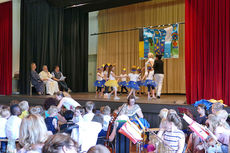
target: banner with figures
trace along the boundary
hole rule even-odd
[[[165,58],[179,58],[179,25],[177,24],[172,24],[174,25],[168,27],[164,29],[154,29],[146,28],[140,29],[139,34],[139,55],[140,59],[144,59],[148,58],[148,53],[150,52],[154,54],[154,56],[157,55],[161,55]]]

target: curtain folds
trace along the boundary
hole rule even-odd
[[[74,91],[81,92],[87,92],[88,90],[88,13],[82,11],[78,9],[66,9],[64,15],[64,41],[63,62],[63,70],[69,80],[67,80],[68,84],[71,85],[71,89]]]
[[[230,4],[229,0],[223,0],[219,1],[215,0],[186,0],[186,25],[185,29],[186,35],[185,39],[186,41],[185,57],[186,65],[186,91],[187,99],[188,103],[193,103],[198,100],[203,99],[223,99],[225,104],[230,104],[230,88],[230,80],[229,82],[230,75],[230,71],[229,67],[230,63],[230,38],[229,40],[230,32],[230,22],[229,24],[230,16],[230,12],[229,10]]]
[[[72,65],[75,61],[82,60],[88,61],[87,57],[78,55],[77,53],[86,52],[82,48],[68,48],[64,45],[66,38],[66,31],[69,30],[63,27],[65,26],[69,26],[70,22],[66,22],[64,18],[64,14],[69,11],[61,8],[56,8],[49,6],[46,0],[21,0],[21,37],[20,60],[20,94],[29,94],[30,86],[29,88],[30,76],[30,64],[34,61],[37,65],[37,71],[40,72],[43,65],[48,65],[49,71],[53,71],[54,66],[59,65],[61,69],[67,77],[67,81],[69,84],[70,88],[75,86],[78,83],[74,80],[82,80],[86,78],[85,74],[79,75],[75,75],[78,73],[83,73],[78,70],[76,65]],[[85,39],[84,35],[74,33],[80,37],[76,40],[72,37],[68,38],[74,43],[79,43]],[[77,24],[79,23],[78,18],[83,14],[76,14],[76,17],[71,20]],[[73,88],[73,91],[85,91],[85,87],[77,89]],[[70,57],[70,53],[69,49],[71,50],[72,54]],[[65,18],[72,18],[66,15]],[[81,29],[76,32],[81,30],[85,32],[85,29]],[[87,72],[87,66],[86,69]],[[68,70],[65,69],[68,68]]]
[[[8,2],[0,4],[0,95],[10,95],[12,92],[12,2]]]

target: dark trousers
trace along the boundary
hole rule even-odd
[[[127,86],[121,86],[121,92],[122,94],[124,89],[127,94],[128,92],[128,91],[126,87]]]
[[[68,87],[65,81],[58,81],[59,86],[61,90],[68,91]]]
[[[148,91],[149,93],[151,89],[151,87],[153,91],[155,89],[153,85],[147,85]]]

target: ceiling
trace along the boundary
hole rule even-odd
[[[140,2],[148,1],[150,0],[46,0],[52,5],[58,7],[62,7],[69,8],[74,6],[75,4],[75,7],[78,7],[85,10],[85,11],[90,12],[104,9],[116,7],[132,4]]]

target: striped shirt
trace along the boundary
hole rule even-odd
[[[182,133],[184,132],[180,130],[177,130],[173,131],[165,131],[163,134],[163,138],[164,142],[170,146],[170,147],[176,151],[178,151],[179,147],[179,141],[180,139],[184,139],[185,137],[184,133]]]

